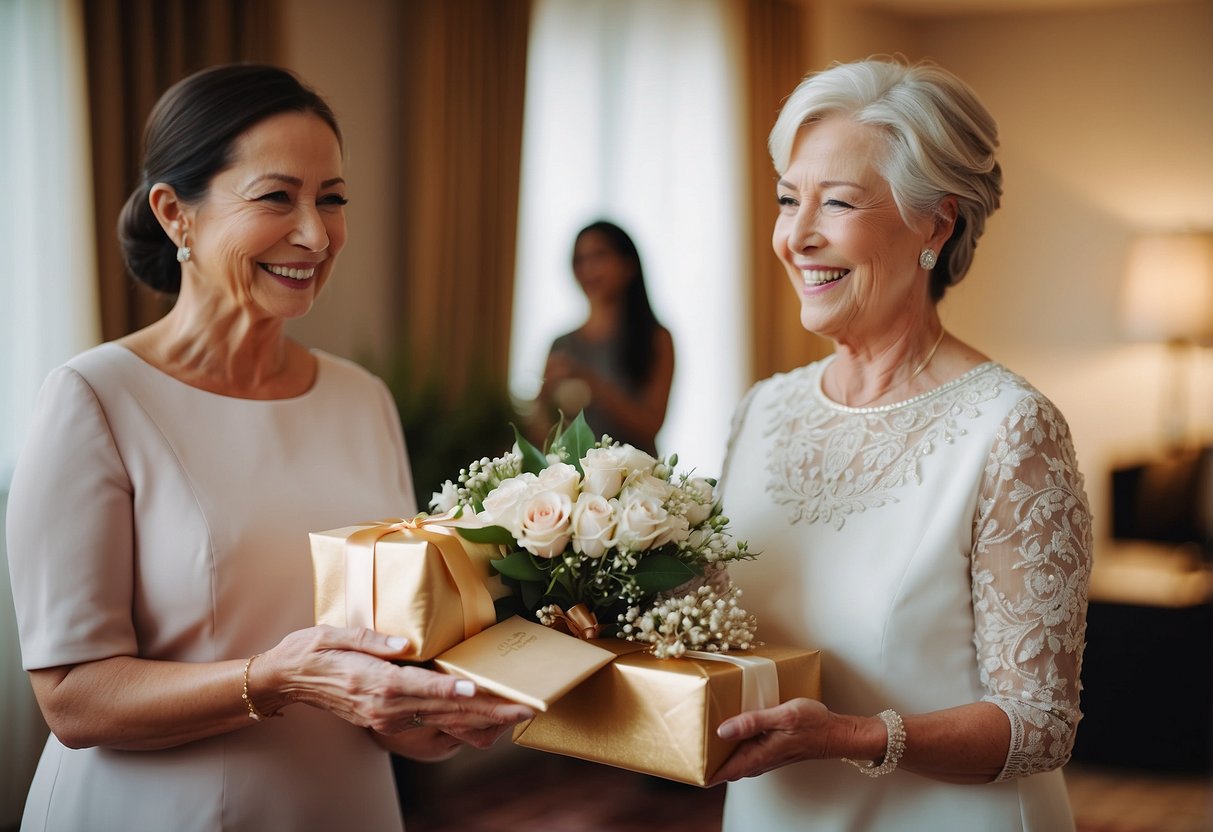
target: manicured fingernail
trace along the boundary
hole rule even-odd
[[[406,638],[399,636],[389,636],[387,640],[388,647],[393,650],[400,651],[406,648],[408,644],[408,640]]]
[[[725,723],[718,727],[717,732],[718,737],[725,740],[731,740],[738,736],[739,732],[734,724]]]
[[[456,695],[464,697],[471,697],[475,695],[476,691],[476,686],[472,681],[466,680],[460,680],[456,682],[455,689]]]

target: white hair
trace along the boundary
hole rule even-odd
[[[877,171],[887,181],[903,219],[937,215],[943,198],[955,195],[958,207],[955,229],[939,255],[939,261],[931,275],[931,296],[938,301],[948,286],[957,283],[969,270],[978,237],[983,233],[986,218],[1000,205],[1002,171],[995,157],[998,141],[996,123],[968,86],[946,70],[929,63],[910,65],[888,59],[872,59],[837,65],[805,77],[787,99],[770,134],[768,145],[775,168],[781,175],[786,171],[799,128],[833,114],[878,128],[886,140],[887,154],[877,162]]]

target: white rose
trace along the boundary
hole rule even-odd
[[[714,491],[711,483],[703,478],[692,478],[682,488],[687,500],[688,506],[684,515],[691,526],[697,526],[706,520],[710,516],[714,501]]]
[[[709,527],[697,527],[690,531],[687,538],[687,546],[693,550],[698,550],[706,544],[714,533],[713,529]]]
[[[561,462],[550,465],[539,473],[537,484],[539,490],[565,494],[572,501],[577,499],[580,485],[580,475],[575,467],[569,464]]]
[[[573,508],[571,519],[574,550],[591,558],[601,558],[614,542],[612,536],[615,529],[619,507],[618,501],[600,495],[586,492],[581,494]]]
[[[661,546],[676,538],[680,532],[685,538],[686,530],[686,519],[669,514],[660,501],[650,496],[632,495],[625,502],[621,500],[621,507],[616,527],[615,543],[632,551],[643,551]]]
[[[432,510],[436,513],[445,513],[453,509],[457,505],[458,495],[458,490],[452,481],[448,480],[443,485],[440,491],[432,493],[431,499],[429,504]]]
[[[516,536],[518,544],[533,554],[541,557],[550,558],[561,555],[569,543],[572,503],[566,494],[549,491],[543,491],[531,497],[523,504],[520,514],[520,533]]]
[[[487,525],[498,525],[507,529],[513,537],[517,538],[520,534],[522,505],[532,496],[539,480],[534,474],[524,473],[503,481],[485,497],[483,504],[484,510],[478,516]]]
[[[658,465],[658,460],[647,453],[625,443],[617,449],[623,452],[623,465],[629,471],[640,472],[646,474],[652,474]]]
[[[677,543],[681,543],[686,540],[689,535],[689,525],[686,518],[680,515],[669,515],[669,522],[664,534],[655,545],[660,546],[670,542]]]
[[[581,462],[584,473],[582,490],[609,499],[616,497],[619,493],[627,472],[624,464],[627,452],[622,448],[593,448],[587,451]]]
[[[625,483],[620,497],[621,501],[625,502],[640,498],[653,498],[663,505],[669,501],[674,488],[666,481],[647,474],[639,474],[630,477]]]

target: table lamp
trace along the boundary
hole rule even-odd
[[[1153,233],[1139,235],[1131,242],[1122,299],[1122,317],[1126,331],[1135,338],[1167,343],[1170,351],[1170,379],[1164,390],[1162,409],[1163,440],[1169,450],[1181,449],[1188,443],[1187,418],[1187,381],[1184,371],[1184,359],[1194,344],[1213,342],[1213,231]]]

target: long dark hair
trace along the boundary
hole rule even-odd
[[[620,226],[605,220],[598,220],[578,231],[575,242],[587,233],[594,232],[601,234],[611,248],[633,267],[633,277],[625,291],[622,324],[623,334],[623,370],[629,382],[635,387],[639,387],[647,381],[652,370],[655,336],[660,324],[653,311],[648,298],[640,256],[632,238]]]
[[[131,275],[158,292],[173,294],[180,292],[181,270],[176,258],[176,247],[155,218],[148,200],[151,187],[160,182],[172,186],[181,202],[193,204],[205,197],[213,177],[232,164],[234,143],[244,132],[267,118],[287,112],[314,113],[329,125],[341,144],[342,134],[331,108],[319,95],[286,70],[274,66],[253,64],[230,64],[204,69],[174,84],[161,96],[148,117],[144,138],[144,158],[141,181],[130,194],[119,216],[118,233],[125,264]]]

